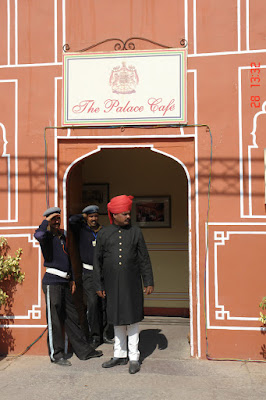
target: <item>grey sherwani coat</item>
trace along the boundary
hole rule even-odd
[[[102,229],[99,233],[97,239],[97,243],[94,254],[94,279],[96,291],[102,290],[106,290],[107,308],[107,316],[108,322],[114,325],[129,325],[140,321],[144,318],[143,305],[143,291],[142,282],[145,287],[154,285],[153,278],[152,268],[149,256],[143,236],[139,227],[135,226],[127,226],[121,227],[117,225],[111,225]]]

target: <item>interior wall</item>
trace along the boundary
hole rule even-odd
[[[70,213],[82,211],[77,209],[79,195],[81,207],[83,207],[79,179],[84,183],[109,183],[109,197],[124,194],[136,196],[171,196],[171,228],[141,228],[148,247],[153,267],[155,279],[155,293],[144,300],[146,310],[165,309],[165,314],[174,315],[188,315],[189,304],[188,285],[188,214],[187,205],[188,199],[187,178],[182,166],[170,158],[154,152],[149,149],[139,148],[125,149],[103,149],[99,152],[81,161],[71,172],[68,188],[69,208]],[[100,222],[104,225],[109,225],[108,215],[100,215]],[[79,168],[79,174],[75,173],[75,168]]]

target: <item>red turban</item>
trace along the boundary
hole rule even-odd
[[[128,211],[130,211],[132,207],[132,202],[133,196],[122,195],[112,198],[111,200],[107,205],[108,214],[111,225],[113,222],[111,214],[115,214],[122,213]]]

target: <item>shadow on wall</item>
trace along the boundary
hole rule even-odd
[[[13,351],[14,351],[14,347],[15,341],[12,334],[12,330],[8,327],[6,327],[0,329],[0,360],[2,356],[3,357],[4,357],[9,353]],[[6,324],[6,325],[10,325],[10,321],[9,320]]]
[[[264,343],[261,347],[261,350],[260,355],[262,356],[265,361],[266,359],[266,346]],[[266,331],[262,330],[261,329],[261,334],[265,336],[266,335]],[[265,326],[266,325],[262,326],[265,327]]]
[[[17,285],[22,283],[26,275],[20,270],[20,264],[22,249],[20,248],[16,251],[14,256],[8,255],[10,248],[6,238],[0,236],[0,281],[1,285],[0,290],[0,324],[4,326],[0,330],[0,354],[6,354],[11,351],[13,351],[15,342],[9,326],[14,322],[14,315],[13,310],[15,294],[17,290]]]
[[[215,157],[212,161],[212,195],[235,195],[239,196],[239,158],[235,157]],[[36,157],[32,156],[31,158],[27,157],[19,157],[19,161],[25,165],[25,169],[20,172],[20,178],[28,180],[27,184],[24,185],[19,188],[19,193],[41,193],[45,196],[46,189],[44,161],[44,157]],[[210,166],[210,157],[199,157],[199,169],[198,173],[199,181],[199,194],[204,194],[208,193],[208,185]],[[255,172],[252,173],[252,180],[260,182],[264,182],[264,158],[262,153],[260,156],[253,160],[252,164]],[[51,198],[54,194],[53,182],[54,176],[54,165],[56,161],[54,157],[47,157],[47,164],[46,168],[48,176],[49,186],[49,190]],[[5,179],[8,176],[6,170],[0,168],[0,193],[6,195],[8,188]],[[12,182],[16,178],[17,173],[11,169],[10,171],[10,178]],[[69,164],[61,160],[60,163],[62,170],[66,170]],[[264,197],[264,192],[256,190],[253,194],[256,196]],[[243,172],[244,181],[250,177],[246,168]],[[243,157],[243,163],[248,165],[248,158]],[[185,165],[189,168],[195,164],[187,163]],[[15,190],[11,188],[11,193],[15,195]],[[4,159],[0,154],[0,160]],[[10,161],[15,161],[12,157]]]
[[[16,291],[17,282],[7,280],[7,281],[1,283],[1,288],[5,291],[8,296],[5,306],[4,304],[0,309],[0,324],[5,326],[4,328],[0,328],[0,356],[4,356],[13,351],[15,347],[15,341],[12,334],[12,329],[9,328],[14,323],[13,319],[1,319],[2,315],[3,316],[13,317],[14,315],[12,311],[14,300],[14,295]]]

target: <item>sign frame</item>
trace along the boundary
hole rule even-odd
[[[160,50],[152,50],[76,53],[63,53],[63,105],[62,126],[68,126],[90,127],[95,126],[169,125],[187,125],[187,48],[175,48]]]

